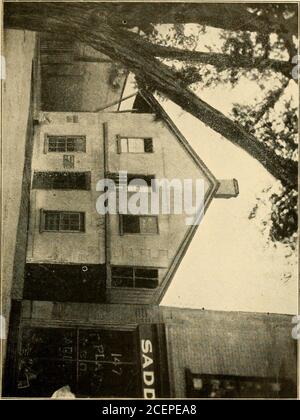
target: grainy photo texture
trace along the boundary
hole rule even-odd
[[[296,2],[239,3],[171,2],[4,2],[1,59],[2,105],[2,179],[1,346],[2,398],[146,398],[261,398],[266,399],[297,398],[297,346],[300,335],[300,318],[298,314],[297,194],[298,166],[298,6]]]

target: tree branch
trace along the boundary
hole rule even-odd
[[[233,56],[226,54],[210,52],[194,51],[158,45],[149,42],[140,37],[140,40],[136,39],[136,42],[141,42],[150,54],[153,54],[155,57],[166,58],[182,61],[212,65],[221,71],[230,68],[242,68],[250,70],[254,68],[263,71],[267,69],[282,73],[285,77],[289,78],[293,77],[291,71],[292,67],[291,62],[259,57],[254,57],[252,58],[241,55],[237,55]],[[130,37],[137,35],[131,33]]]
[[[256,115],[254,120],[253,122],[253,126],[255,126],[264,116],[270,109],[274,108],[275,104],[277,103],[281,96],[284,92],[289,82],[287,79],[277,90],[271,92],[268,96],[261,108]]]
[[[219,111],[203,101],[192,92],[185,88],[184,82],[178,79],[174,73],[165,65],[161,63],[150,54],[139,44],[126,37],[126,31],[109,25],[104,22],[100,25],[93,25],[93,17],[83,9],[74,8],[69,3],[67,7],[60,3],[53,3],[37,7],[23,3],[7,3],[6,8],[6,24],[15,28],[64,33],[71,36],[105,54],[115,61],[120,62],[137,76],[141,80],[143,80],[145,86],[152,91],[157,90],[181,107],[227,139],[247,152],[261,163],[273,176],[281,181],[284,185],[291,186],[297,185],[298,166],[296,162],[278,156],[274,151],[250,134]]]

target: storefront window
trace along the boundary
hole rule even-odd
[[[58,328],[27,328],[23,330],[19,362],[18,385],[18,395],[25,396],[50,397],[55,391],[63,386],[69,385],[76,397],[139,397],[139,372],[137,350],[137,335],[135,331],[120,331],[105,329]]]
[[[187,368],[186,374],[187,397],[190,398],[270,398],[284,398],[286,393],[289,395],[292,385],[287,381],[274,378],[253,377],[226,375],[200,374],[194,374]]]

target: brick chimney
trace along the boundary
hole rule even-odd
[[[218,189],[215,194],[215,198],[230,198],[237,197],[239,193],[239,189],[238,182],[236,179],[226,179],[224,180],[218,180],[220,184],[219,188]]]

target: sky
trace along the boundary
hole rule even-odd
[[[174,278],[162,304],[216,310],[223,310],[280,313],[293,314],[297,313],[297,256],[291,254],[290,249],[278,243],[276,249],[272,243],[268,244],[266,236],[261,233],[260,220],[249,220],[248,217],[263,189],[271,186],[275,192],[278,182],[254,159],[245,152],[216,133],[172,103],[168,103],[164,107],[194,149],[215,176],[220,179],[234,178],[238,180],[240,192],[238,198],[213,200]],[[224,105],[224,88],[222,91],[211,93],[213,99],[207,94],[201,96],[213,106],[221,99]],[[270,207],[268,202],[261,207],[258,219],[267,219]],[[230,101],[229,92],[226,98]]]
[[[162,305],[196,308],[211,310],[242,311],[291,314],[297,314],[298,297],[297,255],[284,245],[269,243],[267,233],[261,231],[262,221],[270,219],[270,203],[266,194],[262,194],[262,190],[269,188],[275,192],[279,190],[279,184],[255,159],[170,101],[163,101],[161,104],[199,156],[218,179],[237,178],[239,185],[239,197],[230,199],[214,199],[211,204],[163,300]],[[261,97],[261,90],[256,83],[245,78],[234,88],[223,86],[203,89],[197,92],[201,99],[228,115],[234,103],[251,104],[256,97]],[[296,101],[298,90],[296,83],[291,81],[285,93],[293,95]],[[260,198],[259,210],[256,219],[249,220],[248,216],[258,200]],[[129,82],[124,96],[135,90]],[[122,104],[122,109],[127,109],[132,99]]]

